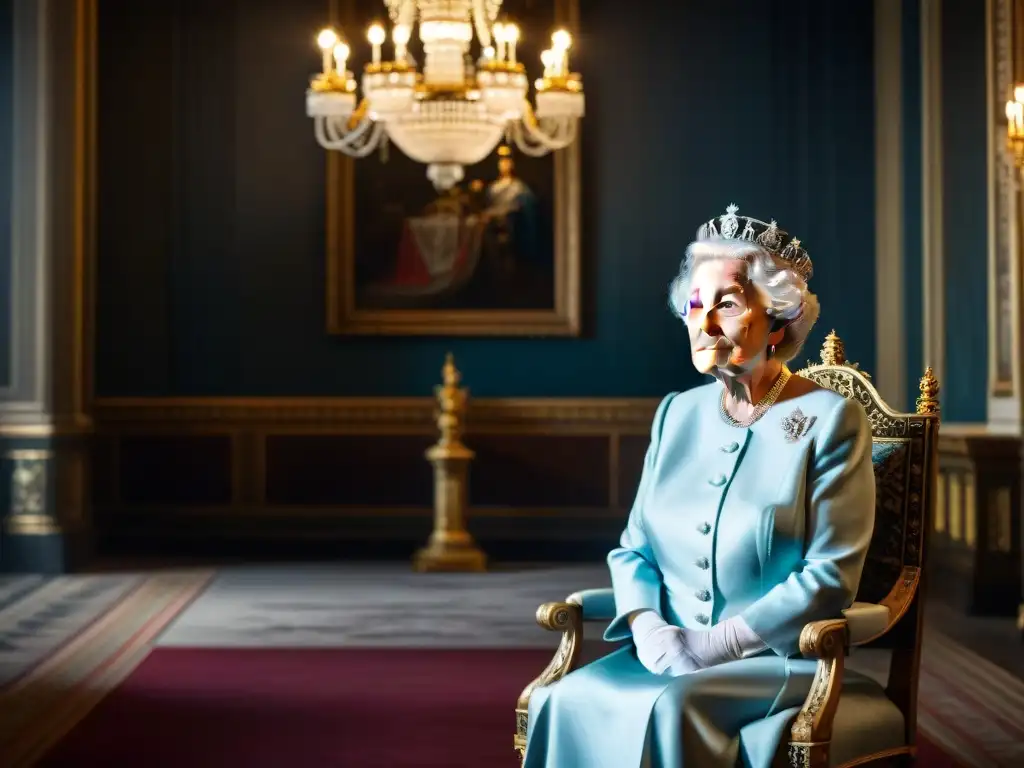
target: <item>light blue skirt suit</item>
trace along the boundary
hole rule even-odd
[[[655,609],[671,624],[699,631],[739,614],[769,648],[762,654],[676,678],[649,673],[638,661],[632,642],[531,695],[525,768],[667,768],[744,765],[768,768],[811,685],[816,662],[799,658],[799,635],[807,622],[839,616],[854,600],[872,532],[875,508],[871,432],[863,407],[828,390],[818,389],[778,404],[749,428],[729,425],[720,414],[721,385],[716,382],[664,398],[657,411],[639,489],[619,546],[608,555],[617,615],[605,632],[607,642],[632,640],[626,616],[637,609]]]

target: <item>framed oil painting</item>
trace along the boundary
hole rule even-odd
[[[566,148],[535,159],[519,153],[514,144],[501,144],[482,162],[465,168],[465,178],[449,191],[439,192],[427,178],[425,165],[409,159],[397,148],[387,144],[368,157],[353,160],[338,152],[327,152],[327,316],[329,333],[352,335],[537,336],[575,336],[580,334],[580,139]],[[532,78],[541,71],[540,52],[550,45],[551,32],[559,26],[577,30],[577,0],[504,0],[501,13],[521,28],[518,56]],[[369,56],[370,45],[357,42],[371,22],[388,18],[383,0],[340,0],[338,19],[353,40],[352,71],[359,72]],[[411,45],[412,56],[422,55],[417,45]]]

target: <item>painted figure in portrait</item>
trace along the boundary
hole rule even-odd
[[[357,306],[377,308],[541,309],[552,306],[554,298],[554,270],[551,207],[517,171],[513,150],[504,144],[498,148],[491,178],[485,175],[488,163],[476,171],[480,175],[441,194],[430,190],[434,197],[413,213],[400,203],[389,205],[393,215],[382,219],[375,227],[367,221],[365,246],[356,252],[367,256],[356,261]]]
[[[817,662],[800,657],[799,636],[807,622],[840,617],[856,596],[874,525],[875,501],[871,427],[862,405],[790,372],[786,364],[798,355],[819,315],[818,298],[810,291],[811,261],[801,244],[776,225],[744,216],[733,206],[701,227],[670,290],[670,304],[688,330],[692,363],[713,382],[665,397],[657,409],[637,495],[617,548],[608,555],[616,615],[604,637],[622,647],[530,695],[526,768],[681,768],[742,765],[769,768],[812,684]],[[867,727],[863,741],[883,738]],[[856,683],[857,673],[847,669],[847,680]]]

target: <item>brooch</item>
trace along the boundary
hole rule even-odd
[[[801,410],[797,408],[788,416],[782,420],[782,427],[788,442],[795,442],[805,435],[811,428],[816,421],[816,416],[809,417],[803,414]]]

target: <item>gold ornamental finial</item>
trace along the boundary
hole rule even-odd
[[[916,402],[916,409],[918,414],[938,414],[940,411],[940,406],[938,398],[940,387],[931,367],[927,367],[924,375],[921,379],[919,385],[920,394]]]
[[[459,386],[461,375],[455,365],[453,353],[449,352],[446,356],[445,362],[442,368],[442,385],[435,388],[439,408],[437,414],[437,425],[440,432],[440,446],[456,446],[461,447],[461,438],[462,428],[468,397],[467,391]]]
[[[453,353],[447,352],[444,364],[442,368],[442,378],[443,384],[447,387],[457,387],[461,379],[461,374],[455,366]]]
[[[845,351],[844,344],[833,329],[827,336],[824,342],[821,352],[821,356],[822,364],[828,366],[837,366],[846,364]]]

